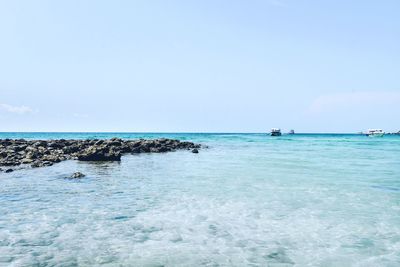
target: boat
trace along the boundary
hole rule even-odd
[[[278,128],[272,128],[270,134],[272,136],[281,136],[281,130]]]
[[[385,132],[381,129],[370,129],[365,133],[367,136],[374,137],[380,137],[384,136]]]
[[[295,134],[295,131],[293,129],[289,131],[288,134]]]

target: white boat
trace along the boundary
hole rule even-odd
[[[367,136],[374,137],[380,137],[384,136],[385,132],[381,129],[369,129],[366,133]]]
[[[270,134],[272,136],[281,136],[281,130],[278,128],[272,128]]]

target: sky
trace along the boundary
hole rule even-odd
[[[274,127],[301,132],[357,132],[372,128],[381,128],[387,131],[400,131],[400,1],[394,0],[249,0],[154,0],[126,1],[77,0],[43,1],[0,0],[0,131],[94,131],[129,132],[267,132]]]

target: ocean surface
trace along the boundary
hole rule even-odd
[[[359,135],[320,134],[301,134],[272,137],[262,134],[204,134],[86,133],[0,133],[0,138],[53,139],[104,138],[153,138],[166,137],[197,142],[210,147],[195,154],[185,151],[157,154],[125,155],[120,162],[96,163],[65,161],[49,167],[22,170],[11,173],[0,173],[0,266],[280,266],[364,266],[400,266],[400,136],[386,136],[382,138],[371,138]],[[86,175],[85,179],[75,180],[65,178],[78,170]]]

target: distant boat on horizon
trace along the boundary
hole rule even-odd
[[[272,128],[270,134],[272,136],[281,136],[281,129],[277,128]]]
[[[370,137],[381,137],[385,135],[385,132],[381,129],[369,129],[365,134]]]
[[[295,134],[295,132],[292,128],[288,133],[289,134]]]

